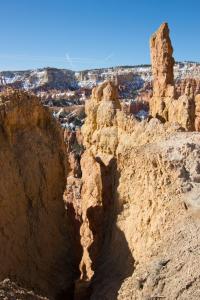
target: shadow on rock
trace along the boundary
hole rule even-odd
[[[97,263],[97,267],[93,281],[91,285],[91,300],[96,300],[100,299],[109,300],[116,300],[119,291],[124,280],[130,276],[131,276],[134,270],[134,259],[130,250],[125,236],[123,232],[115,225],[114,225],[110,236],[106,238],[105,244],[102,251],[101,255]]]

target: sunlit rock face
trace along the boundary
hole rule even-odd
[[[194,117],[198,118],[198,97],[196,97],[196,115],[193,95],[189,86],[186,87],[183,95],[177,99],[174,94],[172,49],[167,24],[163,24],[152,39],[155,83],[154,88],[153,101],[150,105],[154,117],[141,122],[123,112],[117,97],[117,88],[113,82],[106,82],[93,89],[92,97],[86,104],[86,120],[82,128],[83,142],[85,150],[81,160],[82,179],[81,198],[81,205],[82,223],[80,229],[80,240],[83,251],[80,267],[81,274],[80,279],[76,284],[76,299],[90,299],[94,300],[107,299],[111,300],[134,299],[147,299],[159,297],[169,299],[198,299],[200,295],[198,288],[198,259],[192,254],[195,248],[199,248],[199,237],[200,226],[198,221],[199,207],[199,196],[200,190],[199,181],[199,166],[200,144],[199,133],[193,132],[195,122]],[[186,282],[195,282],[188,288]]]
[[[198,234],[200,227],[196,218],[199,208],[199,202],[194,195],[200,191],[198,179],[198,159],[200,152],[199,133],[184,132],[182,125],[172,121],[163,123],[156,118],[140,122],[124,113],[111,95],[115,94],[116,86],[109,82],[94,89],[93,94],[86,107],[87,118],[82,130],[85,151],[81,160],[82,178],[81,201],[82,224],[80,228],[81,244],[83,251],[80,267],[81,274],[80,279],[76,284],[76,299],[112,299],[144,299],[158,295],[161,297],[182,299],[182,295],[198,299],[200,293],[196,291],[198,268],[193,262],[194,257],[188,249],[198,247]],[[194,279],[195,285],[189,290],[185,287],[185,283]],[[191,246],[191,236],[197,237],[192,242]],[[167,280],[171,273],[173,280]],[[103,97],[108,91],[110,96]],[[182,268],[176,269],[180,263]],[[185,99],[178,99],[184,103]],[[188,267],[192,271],[187,273]],[[179,253],[182,258],[181,263]]]
[[[153,82],[153,95],[150,101],[150,115],[158,118],[164,122],[168,121],[171,123],[177,122],[186,130],[195,130],[194,122],[195,118],[195,106],[193,89],[189,83],[185,86],[185,91],[178,99],[175,91],[174,80],[174,65],[173,50],[170,39],[169,34],[169,29],[167,23],[163,23],[155,34],[151,37],[150,44],[152,66]]]
[[[170,39],[169,34],[169,29],[167,23],[163,23],[155,34],[151,38],[150,42],[151,58],[152,63],[153,85],[153,95],[158,97],[162,97],[169,96],[168,92],[172,92],[171,90],[174,85],[174,76],[173,69],[174,65],[173,50]]]
[[[38,98],[23,92],[12,91],[1,96],[0,113],[0,163],[1,167],[0,190],[0,281],[9,278],[17,282],[23,287],[32,288],[40,294],[55,298],[59,293],[68,289],[73,282],[74,273],[69,238],[68,222],[64,206],[63,197],[66,181],[65,147],[63,140],[63,134],[58,123],[52,117],[48,109],[42,106]]]

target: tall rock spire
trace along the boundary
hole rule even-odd
[[[167,23],[163,23],[157,31],[157,32],[153,34],[150,40],[151,61],[152,65],[153,83],[153,96],[150,103],[150,114],[154,117],[158,117],[162,119],[167,120],[166,104],[166,98],[174,98],[174,80],[173,67],[174,65],[173,50],[171,42],[169,35],[169,29]]]
[[[187,130],[194,130],[194,118],[195,114],[194,97],[190,92],[190,87],[188,86],[186,90],[186,94],[182,96],[177,99],[175,93],[174,77],[173,68],[175,62],[173,56],[173,49],[169,35],[169,29],[167,23],[163,23],[160,27],[155,34],[153,34],[150,41],[151,59],[152,64],[153,84],[153,96],[150,101],[150,115],[159,119],[164,122],[177,123]],[[198,120],[195,122],[198,123]]]
[[[151,54],[152,70],[154,81],[153,88],[153,92],[154,96],[163,97],[169,96],[168,92],[168,88],[170,88],[170,86],[174,86],[174,76],[173,72],[174,62],[173,53],[173,49],[169,35],[169,29],[167,23],[163,23],[155,34],[151,37],[150,44]]]

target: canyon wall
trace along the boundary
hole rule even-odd
[[[1,168],[0,191],[0,281],[9,278],[23,286],[36,291],[53,299],[71,288],[76,273],[73,263],[73,252],[70,245],[71,241],[68,223],[68,218],[64,208],[63,195],[66,183],[66,175],[65,146],[63,140],[63,134],[58,124],[52,117],[48,109],[42,106],[37,98],[22,92],[13,91],[0,96],[0,164]]]

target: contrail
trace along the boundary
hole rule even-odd
[[[69,54],[67,52],[66,54],[66,58],[72,69],[73,67],[74,69],[74,66],[71,59],[70,58]]]
[[[105,61],[111,60],[109,59],[112,58],[114,55],[114,53],[109,54],[104,60]]]
[[[112,58],[114,54],[112,53],[107,56],[106,57],[102,59],[90,58],[85,58],[73,57],[75,58],[70,57],[68,53],[66,53],[66,57],[67,61],[72,69],[76,66],[74,66],[75,63],[90,64],[103,64],[103,63],[108,61]]]
[[[40,56],[34,56],[26,54],[4,54],[0,53],[0,59],[7,59],[23,61],[27,60],[32,61],[36,61],[41,62],[39,61],[46,62],[63,62],[63,63],[67,61],[72,68],[74,68],[74,64],[80,63],[85,64],[97,64],[97,63],[101,64],[108,61],[112,58],[114,54],[112,53],[102,59],[101,58],[97,58],[71,57],[70,56],[67,52],[65,55],[65,56]]]

